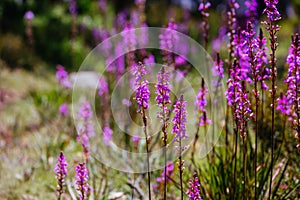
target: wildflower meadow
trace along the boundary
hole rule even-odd
[[[300,199],[300,2],[296,0],[160,0],[137,0],[131,1],[109,0],[57,0],[53,1],[15,0],[1,0],[0,5],[0,99],[0,199],[25,200],[45,199],[70,200],[137,200],[197,200]]]

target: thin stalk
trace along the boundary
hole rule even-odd
[[[144,108],[140,109],[142,110],[142,114],[144,127],[144,132],[146,140],[146,144],[147,158],[147,168],[148,182],[148,186],[149,200],[151,200],[151,178],[150,169],[149,152],[149,148],[150,138],[148,138],[147,129],[147,117],[146,117]]]
[[[166,200],[167,188],[167,152],[166,154],[167,150],[167,138],[166,127],[165,116],[163,116],[163,124],[162,131],[164,135],[163,137],[164,149],[164,200]],[[164,104],[163,102],[163,106],[164,108]],[[163,115],[165,115],[164,113]]]
[[[275,37],[276,32],[272,27],[270,31],[271,51],[271,67],[272,71],[271,75],[272,83],[272,91],[271,95],[272,99],[271,112],[271,155],[270,174],[270,180],[269,191],[269,195],[268,199],[271,199],[272,179],[273,174],[274,156],[274,134],[275,128],[274,130],[275,122],[275,112],[276,92],[276,73],[277,75],[276,68],[276,59],[275,55],[277,46],[276,41],[276,35]],[[271,20],[270,25],[271,28],[273,25]]]
[[[182,150],[181,137],[179,137],[179,149],[180,147],[179,152],[179,163],[180,179],[180,184],[181,196],[181,200],[184,200],[183,195],[183,178],[182,180],[183,170],[182,155]]]

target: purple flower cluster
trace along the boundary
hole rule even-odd
[[[76,179],[77,191],[79,192],[80,200],[84,200],[86,198],[86,194],[89,190],[88,179],[88,171],[86,167],[86,165],[83,161],[83,163],[78,163],[75,170],[76,170]]]
[[[76,16],[77,14],[77,5],[76,0],[69,0],[69,11],[71,15]]]
[[[257,7],[258,5],[257,0],[246,0],[245,3],[246,8],[247,8],[245,12],[246,17],[247,17],[250,22],[255,23],[257,15]]]
[[[82,120],[83,122],[82,126],[79,131],[77,137],[77,141],[81,142],[82,145],[84,149],[84,151],[87,155],[89,152],[89,142],[90,138],[95,136],[94,128],[93,124],[92,119],[93,114],[89,102],[84,102],[82,107],[80,108],[79,112],[79,116]]]
[[[148,109],[149,105],[150,96],[149,83],[146,79],[143,79],[143,76],[148,73],[147,72],[144,65],[142,63],[138,63],[140,64],[136,66],[134,71],[135,81],[135,88],[136,96],[135,98],[137,102],[139,109]],[[137,111],[140,112],[141,110]]]
[[[57,182],[57,190],[59,194],[59,197],[63,192],[63,187],[65,184],[65,177],[66,177],[68,173],[67,172],[67,168],[68,164],[63,153],[64,152],[60,152],[60,154],[57,159],[57,164],[55,166],[54,173],[55,171]]]
[[[281,19],[281,16],[278,10],[277,9],[278,0],[264,0],[264,1],[266,5],[266,7],[264,11],[263,12],[263,13],[267,13],[267,16],[270,21],[277,21]]]
[[[188,137],[188,135],[186,133],[186,125],[187,121],[186,116],[187,112],[186,109],[187,103],[184,99],[182,94],[180,98],[180,99],[177,100],[175,106],[174,104],[174,108],[173,113],[174,111],[175,115],[172,121],[174,126],[173,125],[172,133],[175,134],[176,134],[174,139],[177,141],[180,139],[183,139]]]
[[[169,77],[169,73],[165,70],[165,66],[164,65],[158,73],[157,77],[158,81],[156,85],[156,93],[157,95],[155,99],[157,101],[157,105],[161,108],[161,110],[158,114],[158,117],[162,119],[164,122],[169,120],[168,115],[170,113],[170,109],[168,109],[166,105],[171,104],[170,97],[170,90]]]
[[[289,49],[289,54],[287,58],[287,63],[289,67],[288,72],[287,78],[285,79],[285,83],[287,86],[287,91],[285,95],[281,95],[281,96],[278,101],[277,111],[278,110],[279,110],[286,115],[287,115],[292,127],[296,133],[296,138],[300,139],[299,138],[300,130],[300,99],[299,95],[300,89],[300,38],[298,34],[297,34],[293,36],[292,37],[292,41],[291,45]]]
[[[195,174],[194,176],[191,180],[190,178],[189,184],[190,186],[187,192],[186,193],[188,196],[189,197],[188,200],[202,200],[202,199],[200,195],[200,184],[197,176]]]
[[[210,124],[212,123],[210,119],[207,116],[206,108],[205,108],[207,105],[206,94],[208,94],[208,91],[206,87],[205,88],[205,83],[203,77],[202,79],[201,88],[199,88],[199,92],[196,97],[197,99],[195,103],[196,108],[200,115],[198,124],[200,125],[198,126],[205,126],[206,124]]]
[[[103,129],[103,140],[105,145],[108,146],[110,145],[110,140],[111,142],[113,132],[110,128],[109,126],[105,126]]]
[[[71,82],[69,80],[67,71],[65,71],[64,67],[61,65],[57,65],[56,77],[59,82],[63,87],[67,88],[71,88],[72,86]]]

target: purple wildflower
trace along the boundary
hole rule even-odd
[[[103,130],[103,140],[105,145],[108,146],[110,145],[110,140],[111,142],[113,132],[110,128],[109,126],[105,126]]]
[[[174,62],[172,58],[172,53],[174,50],[174,45],[178,40],[179,39],[178,36],[175,31],[177,30],[177,24],[173,22],[175,21],[172,19],[171,19],[168,24],[168,27],[159,35],[160,45],[160,49],[162,49],[163,59],[167,64],[171,64]]]
[[[211,121],[207,116],[206,108],[205,108],[207,105],[206,94],[208,94],[208,91],[206,87],[205,88],[205,83],[203,77],[202,79],[201,88],[199,88],[199,92],[196,97],[197,99],[195,103],[196,108],[200,115],[199,118],[198,124],[201,126],[206,126],[204,125],[209,124],[213,123]]]
[[[148,109],[149,105],[150,96],[149,83],[146,79],[143,79],[143,77],[147,72],[144,65],[141,63],[138,64],[140,65],[135,66],[135,69],[133,73],[135,77],[135,88],[136,96],[135,98],[137,102],[139,109],[144,109]],[[138,110],[140,111],[142,110]]]
[[[104,12],[107,10],[107,0],[98,0],[98,5],[100,9]]]
[[[251,104],[248,98],[248,93],[246,90],[246,83],[243,81],[241,85],[242,85],[241,89],[237,91],[236,108],[234,111],[235,113],[235,117],[238,123],[238,128],[240,132],[241,137],[245,138],[246,136],[246,126],[248,121],[253,117],[253,113],[251,109]]]
[[[80,108],[79,112],[79,116],[82,120],[83,122],[82,126],[79,131],[77,137],[77,141],[81,142],[82,146],[83,146],[85,155],[87,156],[89,153],[89,143],[90,137],[94,137],[95,135],[94,128],[92,120],[93,113],[92,112],[90,104],[88,102],[84,102],[82,107]]]
[[[246,0],[245,3],[246,8],[247,8],[245,12],[246,17],[247,17],[250,22],[255,23],[255,22],[257,15],[257,7],[258,5],[257,0]]]
[[[238,64],[237,65],[237,61],[235,60],[232,67],[231,67],[229,71],[230,75],[227,82],[228,83],[228,87],[225,93],[228,101],[228,105],[230,106],[234,106],[237,98],[237,92],[235,92],[241,89],[240,79],[241,81],[240,75],[240,71],[241,71]]]
[[[88,178],[88,171],[86,167],[86,165],[83,161],[83,163],[78,163],[75,170],[76,170],[76,180],[77,190],[79,193],[80,200],[84,200],[86,197],[87,192],[89,191]]]
[[[57,159],[57,164],[55,166],[54,172],[56,173],[57,185],[58,199],[60,199],[61,195],[63,192],[63,187],[65,184],[65,177],[66,177],[68,173],[67,172],[67,168],[68,164],[63,153],[64,152],[60,152],[60,154]]]
[[[70,0],[69,3],[69,11],[71,15],[76,16],[77,14],[77,5],[76,0]]]
[[[27,11],[24,16],[25,19],[28,20],[33,20],[34,18],[34,13],[31,11]]]
[[[163,66],[161,70],[159,71],[157,76],[158,80],[157,84],[156,85],[156,93],[157,95],[155,99],[157,101],[157,105],[161,108],[161,110],[158,114],[158,117],[162,119],[163,123],[164,122],[168,121],[168,115],[170,111],[167,107],[168,104],[171,104],[170,97],[170,92],[169,75],[164,66]]]
[[[72,83],[69,81],[68,74],[65,70],[63,66],[61,65],[57,65],[56,77],[59,82],[62,86],[66,88],[70,88],[72,87]]]
[[[165,177],[165,173],[167,174],[167,178],[166,181],[169,182],[171,181],[169,177],[172,177],[174,174],[174,164],[172,162],[169,161],[167,162],[166,173],[164,169],[163,172],[160,174],[162,175],[155,180],[160,184],[163,184],[164,182]]]
[[[135,49],[137,44],[137,41],[134,28],[131,24],[132,23],[127,22],[122,32],[121,33],[122,37],[123,35],[124,41],[124,46],[127,48],[126,51],[131,51]]]
[[[202,1],[199,6],[198,11],[200,11],[201,14],[203,18],[203,20],[201,24],[201,27],[203,31],[201,32],[203,32],[204,48],[207,49],[208,41],[209,37],[208,39],[209,34],[208,36],[209,26],[208,19],[209,15],[208,10],[211,5],[210,2],[205,3],[205,0],[202,0]]]
[[[99,81],[99,85],[98,94],[99,96],[103,96],[104,94],[108,94],[108,84],[104,76],[102,76]]]
[[[259,35],[255,41],[258,49],[255,54],[254,56],[255,58],[256,68],[259,69],[260,69],[260,73],[258,77],[258,79],[261,83],[261,88],[267,91],[268,87],[264,81],[270,79],[270,69],[266,66],[268,62],[266,51],[267,51],[266,42],[266,38],[264,37],[262,29],[260,29]]]
[[[187,112],[186,109],[187,103],[184,99],[182,94],[180,98],[180,99],[176,101],[176,105],[175,103],[173,113],[174,111],[175,115],[172,122],[173,122],[174,125],[172,131],[173,134],[177,134],[175,136],[175,140],[178,141],[179,139],[183,139],[188,137],[186,133],[186,125],[187,121],[186,116]]]
[[[136,145],[138,145],[140,141],[141,137],[137,135],[134,135],[132,138],[132,142]]]
[[[228,45],[229,57],[229,61],[232,62],[232,58],[234,57],[234,53],[235,45],[234,40],[236,33],[237,27],[236,10],[237,9],[239,8],[239,4],[234,0],[229,0],[229,10],[227,13],[228,28],[229,28],[228,36],[230,41]]]
[[[276,110],[278,110],[282,113],[288,116],[290,116],[291,111],[290,104],[288,101],[288,99],[286,95],[283,95],[282,91],[280,94],[280,97],[278,99],[278,104]]]
[[[194,178],[190,179],[189,184],[190,186],[187,192],[185,193],[189,196],[188,200],[202,200],[202,199],[200,195],[200,184],[198,178],[195,173]]]
[[[65,117],[66,116],[69,114],[68,104],[64,103],[60,105],[59,109],[59,113],[63,116]]]
[[[278,1],[279,0],[264,0],[265,4],[266,4],[266,8],[264,9],[263,13],[267,13],[267,16],[270,21],[277,21],[281,19],[280,13],[278,11],[276,5],[277,7]]]
[[[289,54],[287,58],[287,63],[289,67],[288,71],[288,75],[285,81],[286,86],[287,84],[286,101],[287,107],[289,107],[290,108],[289,119],[292,123],[292,127],[297,134],[299,135],[300,131],[300,112],[299,108],[300,102],[299,94],[300,90],[300,38],[298,34],[294,35],[296,36],[292,36],[292,41],[291,45],[289,49]]]

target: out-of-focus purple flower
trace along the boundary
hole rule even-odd
[[[66,116],[69,114],[68,104],[64,103],[60,105],[59,109],[59,113],[63,116],[65,117]]]
[[[25,19],[28,20],[33,20],[34,18],[34,13],[31,11],[27,11],[24,16]]]
[[[267,13],[267,16],[270,21],[277,21],[281,19],[281,16],[277,9],[278,0],[264,0],[265,4],[266,4],[266,8],[264,9],[263,13]]]
[[[137,38],[136,40],[135,30],[133,26],[132,27],[131,23],[127,22],[122,32],[121,33],[121,34],[124,39],[124,46],[125,46],[127,51],[131,51],[134,50],[137,44]]]
[[[219,52],[221,47],[224,40],[224,38],[226,35],[226,27],[225,25],[221,25],[221,27],[220,27],[218,36],[214,39],[213,38],[212,44],[212,48],[214,52]]]
[[[103,140],[105,145],[108,146],[110,145],[110,140],[111,142],[113,132],[110,128],[109,126],[105,126],[103,130]]]
[[[101,41],[101,37],[100,30],[99,29],[95,27],[95,28],[92,29],[92,35],[96,43],[99,43]]]
[[[255,23],[255,22],[257,15],[257,7],[258,5],[257,0],[246,0],[245,3],[246,8],[247,8],[245,12],[246,17],[247,17],[250,22]]]
[[[75,169],[76,173],[76,180],[77,190],[79,193],[80,200],[84,200],[86,197],[86,195],[90,187],[89,188],[88,181],[89,177],[88,176],[88,171],[84,162],[82,163],[79,162]]]
[[[278,110],[282,113],[288,116],[290,116],[291,111],[290,104],[288,101],[287,97],[288,96],[284,95],[283,94],[281,91],[280,96],[278,99],[278,102],[276,110]]]
[[[67,175],[68,174],[67,169],[68,164],[63,153],[64,152],[60,152],[60,154],[57,159],[57,164],[55,166],[54,173],[55,171],[57,182],[57,190],[59,194],[59,198],[63,192],[63,187],[65,184],[65,178]]]
[[[167,162],[166,173],[165,170],[162,171],[161,176],[156,179],[156,180],[158,183],[159,184],[163,184],[165,179],[165,172],[167,175],[166,181],[167,183],[172,181],[170,179],[169,177],[172,177],[174,174],[174,164],[171,162],[169,161]]]
[[[200,115],[199,118],[199,122],[198,122],[200,126],[205,126],[206,124],[210,124],[212,123],[210,119],[207,116],[206,108],[205,108],[207,105],[206,94],[208,94],[208,91],[206,87],[205,88],[205,83],[203,77],[202,79],[201,88],[199,88],[199,93],[197,95],[195,104],[196,108]]]
[[[219,78],[220,79],[224,78],[224,75],[223,62],[220,57],[219,53],[217,53],[217,58],[215,62],[214,60],[214,68],[212,70],[212,75]]]
[[[200,184],[197,176],[195,174],[194,176],[191,180],[190,178],[189,185],[190,185],[188,191],[185,193],[189,196],[188,200],[202,200],[201,196],[200,195]]]
[[[143,58],[145,59],[143,60],[145,65],[148,66],[153,66],[151,65],[155,64],[155,57],[151,54],[149,54],[147,58]]]
[[[178,66],[185,64],[186,64],[186,59],[182,56],[175,56],[175,65]]]
[[[160,48],[162,51],[164,62],[168,63],[169,64],[173,62],[172,58],[171,57],[173,50],[174,52],[174,47],[179,38],[175,31],[177,30],[177,24],[173,22],[175,21],[172,18],[168,24],[168,26],[159,36],[160,44]]]
[[[174,139],[177,141],[180,139],[184,139],[188,137],[188,136],[186,133],[186,125],[187,121],[186,117],[187,113],[186,109],[187,103],[184,99],[182,94],[180,98],[180,99],[177,100],[175,106],[174,104],[174,108],[173,113],[174,111],[175,115],[172,121],[174,126],[173,125],[172,133],[175,134],[176,134]]]
[[[106,81],[104,76],[102,76],[99,81],[99,85],[98,94],[99,96],[103,96],[104,94],[108,94],[108,83]]]
[[[93,114],[89,102],[84,102],[82,107],[80,108],[79,112],[79,116],[82,120],[83,122],[82,126],[79,131],[77,137],[77,141],[81,142],[82,145],[84,149],[84,152],[87,156],[89,152],[89,144],[90,138],[95,136],[94,128],[93,124],[92,119]]]
[[[162,122],[164,122],[168,121],[168,114],[170,113],[170,109],[168,109],[167,105],[170,104],[171,104],[170,97],[170,90],[169,78],[169,74],[166,70],[164,65],[158,73],[157,77],[158,81],[156,85],[156,93],[157,95],[155,99],[157,102],[157,104],[161,109],[157,116],[162,119]]]
[[[76,16],[77,14],[77,5],[76,0],[69,0],[69,11],[71,15]]]
[[[141,137],[137,135],[133,135],[135,136],[132,136],[132,140],[137,146],[139,144]]]
[[[137,38],[139,46],[139,48],[146,48],[148,44],[149,40],[148,28],[147,30],[148,25],[145,23],[144,22],[141,26],[141,29],[138,29],[137,34]]]
[[[67,71],[65,71],[64,67],[61,65],[57,65],[56,77],[59,82],[62,86],[66,88],[70,88],[72,87],[72,83],[69,80]]]
[[[107,10],[107,0],[98,0],[98,5],[100,9],[104,12]]]
[[[132,104],[130,100],[130,99],[125,98],[122,100],[122,104],[128,107],[130,107]]]

